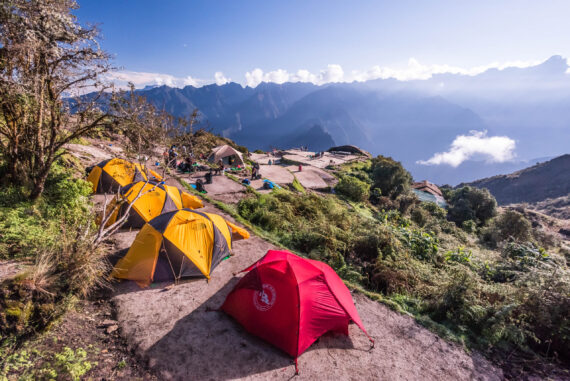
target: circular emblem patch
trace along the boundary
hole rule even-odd
[[[253,297],[253,301],[254,305],[258,310],[262,311],[266,311],[270,309],[274,305],[276,298],[276,290],[272,285],[268,284],[263,284],[261,291],[254,292]]]

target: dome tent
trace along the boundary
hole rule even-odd
[[[208,158],[208,162],[217,163],[221,160],[223,161],[225,165],[244,165],[243,154],[232,147],[228,145],[222,145],[212,149],[212,152]]]
[[[184,277],[204,276],[209,279],[211,273],[221,260],[230,254],[231,246],[233,240],[249,238],[249,233],[216,214],[202,213],[189,209],[183,209],[165,213],[146,223],[137,235],[127,254],[116,263],[110,276],[117,278],[136,281],[140,286],[147,286],[154,281],[176,281]]]
[[[86,180],[91,182],[93,187],[93,192],[100,194],[105,193],[116,193],[120,187],[123,187],[133,182],[148,180],[145,166],[137,163],[133,163],[123,159],[117,158],[113,158],[99,163],[92,168]],[[154,171],[148,169],[148,173],[153,180],[161,181],[162,177]]]
[[[108,224],[112,224],[119,218],[124,215],[130,203],[134,204],[129,211],[129,216],[123,227],[126,228],[141,228],[145,223],[158,216],[164,213],[185,208],[194,209],[203,208],[203,203],[199,198],[182,191],[175,187],[153,181],[148,182],[144,181],[132,183],[121,189],[121,196],[126,202],[120,208],[116,209],[114,214],[110,219]]]
[[[295,358],[296,365],[297,358],[321,336],[327,332],[333,331],[348,335],[348,325],[351,320],[373,341],[366,332],[353,302],[350,292],[332,268],[322,262],[301,258],[287,251],[278,251],[270,250],[264,257],[243,271],[248,271],[226,298],[221,309],[233,317],[249,332],[276,346]]]

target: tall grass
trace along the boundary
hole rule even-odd
[[[47,188],[44,195],[34,203],[27,202],[25,195],[20,194],[18,189],[6,187],[0,189],[0,193],[11,197],[11,203],[4,199],[0,212],[5,216],[10,216],[9,222],[0,223],[0,246],[4,257],[13,258],[24,258],[34,263],[26,272],[5,280],[0,285],[0,346],[20,341],[48,327],[57,317],[61,315],[75,298],[85,297],[95,288],[103,285],[108,269],[104,248],[93,248],[92,241],[95,231],[94,213],[88,197],[91,185],[80,179],[81,169],[73,160],[62,159],[54,166],[46,184]]]

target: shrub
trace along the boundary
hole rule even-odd
[[[550,257],[543,248],[537,248],[531,243],[523,244],[512,242],[505,247],[502,253],[503,257],[512,260],[517,264],[519,269],[524,270],[532,267],[536,267],[545,262],[549,261]]]
[[[437,237],[429,233],[416,230],[412,230],[408,228],[400,228],[400,232],[404,242],[405,242],[413,255],[419,259],[435,262],[439,260],[438,256],[439,244]]]
[[[463,221],[461,227],[465,232],[472,234],[476,232],[477,230],[477,225],[475,221],[471,220],[465,220],[467,221]]]
[[[35,263],[27,272],[16,277],[4,280],[0,286],[0,334],[1,338],[14,337],[18,340],[42,330],[63,313],[71,300],[76,296],[83,297],[94,287],[101,284],[107,270],[107,261],[103,255],[103,250],[93,248],[92,241],[95,231],[94,214],[87,196],[91,191],[91,187],[84,181],[76,178],[77,169],[72,161],[60,160],[53,166],[47,180],[44,194],[33,203],[29,202],[19,189],[8,187],[1,188],[0,192],[8,197],[0,197],[0,242],[1,254],[6,257],[26,257]]]
[[[373,183],[372,189],[376,188],[380,189],[383,195],[394,199],[409,189],[412,181],[412,177],[408,171],[404,169],[400,162],[395,161],[391,158],[380,155],[372,160],[371,170]]]
[[[400,194],[397,198],[398,206],[398,210],[404,215],[408,213],[410,209],[419,204],[419,200],[416,195],[410,192]]]
[[[350,176],[345,176],[340,179],[339,183],[335,187],[336,193],[340,194],[355,202],[361,202],[366,200],[369,196],[370,185],[369,184],[354,177]]]
[[[27,196],[22,188],[7,186],[0,188],[0,258],[34,257],[36,253],[48,248],[56,248],[60,242],[58,238],[61,233],[62,226],[76,223],[89,217],[91,207],[87,197],[91,192],[91,184],[75,177],[78,170],[74,161],[69,160],[64,157],[54,164],[46,181],[46,187],[43,195],[34,202],[28,201]]]
[[[491,221],[491,222],[482,232],[482,240],[494,247],[501,242],[509,239],[518,242],[523,242],[529,240],[532,235],[532,229],[530,221],[522,214],[513,210],[507,210]]]
[[[487,189],[480,189],[468,186],[466,186],[451,192],[449,201],[450,205],[448,212],[448,217],[451,221],[455,222],[457,226],[462,226],[463,221],[473,220],[480,226],[496,215],[496,210],[497,204],[495,198],[491,195]]]
[[[455,250],[451,250],[446,252],[444,258],[446,262],[455,262],[464,264],[468,265],[472,262],[472,250],[467,250],[463,247],[459,247]]]
[[[422,202],[420,205],[423,209],[429,212],[429,214],[439,220],[444,221],[446,218],[447,214],[447,210],[437,205],[436,203],[432,202]]]
[[[557,274],[552,273],[544,278],[535,278],[534,282],[527,288],[521,289],[518,293],[518,297],[523,300],[514,312],[526,327],[528,331],[532,333],[532,337],[526,340],[527,344],[548,356],[552,355],[559,358],[564,362],[570,361],[570,319],[567,319],[570,315],[570,284],[567,277],[561,277]]]
[[[387,295],[407,293],[412,293],[418,282],[418,280],[407,272],[393,263],[389,263],[379,261],[371,273],[369,285],[374,290],[379,291]]]
[[[420,207],[417,207],[412,209],[410,216],[411,220],[417,224],[418,226],[423,227],[427,224],[430,218],[430,216],[429,212],[424,209]]]

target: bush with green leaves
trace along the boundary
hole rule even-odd
[[[522,214],[514,210],[508,209],[495,218],[482,230],[481,235],[482,240],[493,247],[495,247],[502,242],[508,240],[512,240],[518,242],[524,242],[530,240],[532,236],[532,227],[530,221]]]
[[[16,342],[23,340],[46,328],[63,313],[76,297],[85,297],[94,287],[103,283],[108,269],[108,263],[101,248],[94,247],[92,239],[95,233],[95,218],[88,196],[91,192],[91,185],[78,177],[83,171],[73,160],[61,159],[53,166],[46,182],[46,188],[43,194],[32,203],[19,188],[9,187],[0,187],[0,254],[5,258],[25,258],[34,264],[16,277],[4,279],[0,285],[0,341],[9,338]]]
[[[523,270],[533,267],[537,267],[544,263],[548,262],[551,258],[544,248],[536,247],[532,242],[524,243],[509,242],[501,254],[506,258],[515,262],[520,269]]]
[[[465,232],[472,234],[477,232],[477,225],[475,221],[471,220],[467,220],[462,222],[461,227]]]
[[[361,202],[367,200],[369,196],[370,185],[367,183],[358,179],[358,178],[350,176],[343,176],[335,187],[335,192],[346,197],[351,200],[357,202]]]
[[[372,159],[371,170],[371,177],[373,182],[372,189],[377,188],[381,190],[381,194],[394,199],[403,193],[409,190],[412,180],[410,173],[403,167],[401,163],[392,159],[392,158],[379,155],[375,158]]]
[[[438,254],[439,246],[439,242],[437,237],[427,232],[408,228],[400,228],[400,233],[403,239],[403,241],[409,248],[412,254],[419,259],[428,261],[437,262],[439,261]]]
[[[467,250],[463,247],[459,246],[457,249],[448,251],[446,253],[444,256],[445,262],[455,262],[467,265],[471,264],[473,256],[472,250]]]
[[[469,186],[465,186],[448,193],[449,200],[448,217],[451,221],[455,222],[457,226],[461,227],[464,221],[472,220],[476,222],[478,226],[482,226],[490,219],[496,215],[497,202],[487,189],[480,189]]]
[[[91,219],[90,206],[88,199],[92,189],[89,183],[76,177],[75,174],[80,170],[76,162],[63,157],[54,164],[46,181],[46,187],[43,195],[36,202],[29,201],[24,189],[11,186],[0,187],[0,258],[33,258],[37,252],[46,248],[55,248],[62,242],[57,238],[61,233],[61,228],[67,224],[73,224]]]

